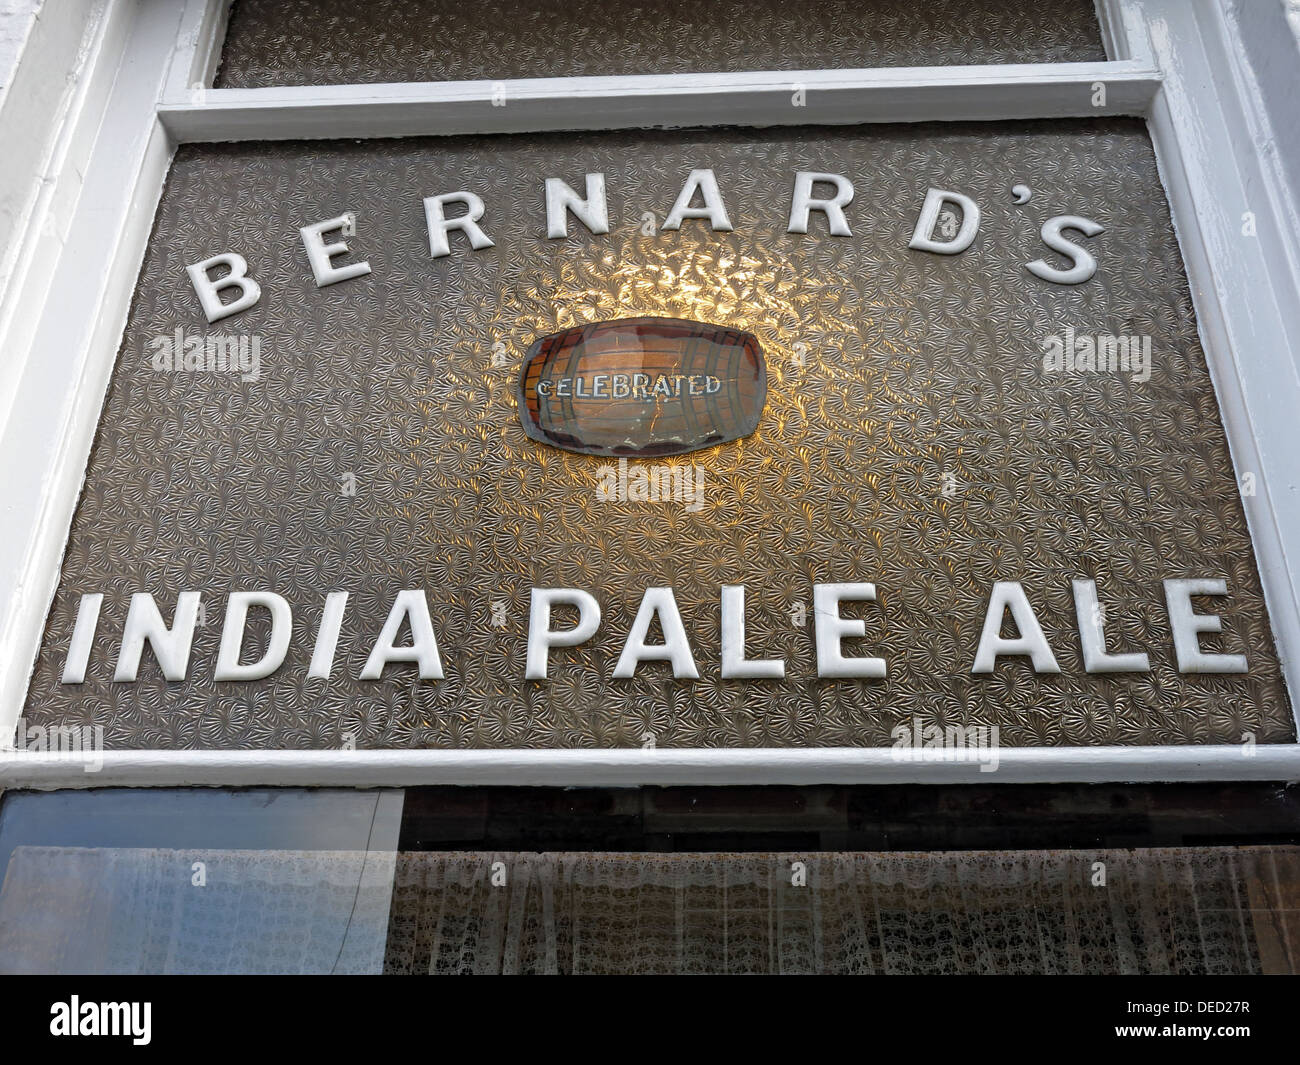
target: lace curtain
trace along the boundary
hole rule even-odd
[[[1135,851],[766,854],[432,853],[402,854],[397,865],[386,972],[707,973],[1212,973],[1295,972],[1300,935],[1300,861],[1297,848],[1191,848]]]

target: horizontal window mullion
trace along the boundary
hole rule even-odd
[[[158,112],[169,133],[179,142],[313,138],[342,138],[633,128],[642,126],[783,125],[1019,119],[1145,114],[1161,83],[1158,71],[1142,61],[1115,62],[600,77],[205,90],[167,98]]]
[[[434,785],[634,787],[652,785],[839,784],[984,783],[988,776],[959,749],[933,749],[936,760],[900,760],[892,747],[819,748],[497,749],[261,750],[110,750],[93,752],[94,771],[87,771],[87,760],[60,752],[0,751],[0,788],[22,789],[189,786],[409,787]],[[998,783],[1126,781],[1241,780],[1286,781],[1300,779],[1300,744],[1260,744],[1251,758],[1243,757],[1241,745],[1041,747],[999,748]]]

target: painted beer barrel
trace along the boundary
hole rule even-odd
[[[519,413],[526,434],[534,440],[579,453],[634,458],[683,454],[748,436],[757,427],[766,399],[766,370],[757,339],[748,332],[681,319],[637,317],[577,326],[539,339],[529,349],[519,380]]]

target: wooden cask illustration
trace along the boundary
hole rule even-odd
[[[532,439],[574,452],[635,458],[683,454],[748,436],[757,426],[766,400],[766,370],[757,339],[748,332],[681,319],[638,317],[582,325],[538,339],[529,350],[519,380],[519,414],[526,433]]]

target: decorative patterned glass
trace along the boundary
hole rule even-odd
[[[579,453],[634,457],[679,455],[745,437],[756,429],[766,398],[766,372],[758,340],[747,332],[682,320],[642,317],[579,326],[542,338],[531,346],[519,380],[519,411],[525,432],[531,439]]]

